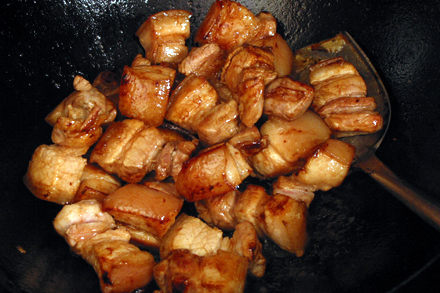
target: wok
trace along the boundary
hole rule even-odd
[[[3,75],[1,82],[1,195],[0,224],[2,235],[0,247],[0,286],[7,292],[99,292],[98,280],[91,266],[70,252],[66,242],[53,230],[52,221],[60,209],[58,205],[38,200],[23,186],[22,179],[33,151],[41,144],[50,144],[51,127],[44,122],[44,117],[65,97],[72,92],[73,77],[78,74],[92,80],[100,71],[116,69],[130,63],[136,54],[143,53],[133,33],[151,13],[177,8],[193,11],[192,30],[197,29],[212,1],[97,1],[83,0],[71,2],[56,0],[51,1],[2,1],[0,13],[1,25],[0,46]],[[437,96],[437,85],[440,80],[440,62],[436,56],[440,43],[440,5],[407,0],[373,1],[332,1],[280,0],[276,1],[239,1],[256,13],[263,10],[272,13],[278,19],[278,29],[294,50],[331,37],[342,31],[348,31],[363,49],[380,75],[390,97],[393,114],[387,133],[376,155],[399,176],[434,196],[440,197],[440,125],[440,100]],[[269,241],[264,242],[265,254],[269,262],[264,279],[248,279],[247,292],[438,292],[440,288],[440,234],[393,197],[363,172],[352,172],[341,186],[325,193],[317,193],[310,210],[309,229],[311,240],[304,257],[297,258],[279,249]],[[153,283],[146,292],[155,289]]]

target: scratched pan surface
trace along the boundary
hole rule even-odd
[[[142,51],[133,33],[151,13],[177,8],[193,11],[192,27],[194,32],[212,3],[203,1],[62,1],[51,1],[2,1],[0,9],[0,61],[2,72],[0,96],[2,114],[0,122],[1,139],[0,178],[1,182],[0,231],[0,286],[7,292],[99,292],[98,280],[91,266],[71,253],[63,239],[54,232],[52,222],[61,206],[35,199],[21,183],[29,160],[37,145],[50,143],[51,127],[44,122],[44,116],[72,91],[73,77],[78,73],[91,80],[101,71],[117,69],[131,62],[135,55]],[[269,11],[277,18],[279,31],[294,50],[333,37],[343,31],[348,31],[368,56],[381,77],[388,92],[393,113],[387,134],[376,154],[401,177],[431,193],[440,196],[440,100],[437,95],[440,79],[440,64],[437,51],[440,46],[440,5],[434,2],[402,0],[378,1],[329,1],[281,0],[277,1],[242,1],[252,12]],[[439,272],[440,236],[437,232],[414,215],[362,172],[352,172],[341,186],[326,193],[318,193],[310,209],[309,229],[311,240],[305,255],[299,259],[279,249],[269,241],[263,242],[268,265],[265,277],[260,280],[249,278],[246,292],[436,292],[440,290]],[[145,292],[156,289],[153,283]]]

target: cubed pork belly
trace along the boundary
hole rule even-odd
[[[87,164],[87,160],[81,156],[82,152],[78,153],[78,149],[61,146],[55,144],[51,145],[46,145],[42,144],[36,149],[33,154],[26,173],[24,177],[24,182],[28,189],[38,198],[44,200],[61,204],[68,204],[73,201],[80,185],[83,172]]]
[[[308,158],[304,166],[300,170],[295,172],[292,176],[301,182],[312,187],[317,190],[321,190],[326,191],[332,188],[339,186],[343,181],[347,175],[355,155],[355,148],[351,145],[342,141],[334,139],[329,139],[322,145],[311,155]]]
[[[154,169],[155,165],[155,161],[161,150],[165,142],[158,129],[154,127],[148,127],[142,121],[135,119],[125,119],[125,120],[111,124],[98,142],[93,151],[90,158],[90,163],[96,163],[109,173],[118,175],[123,180],[132,183],[138,183],[144,178],[146,174]]]
[[[186,58],[180,63],[178,68],[179,72],[187,76],[192,74],[199,75],[203,76],[209,80],[217,77],[226,61],[226,52],[221,49],[216,43],[212,43],[210,44],[206,44],[200,47],[196,47],[192,49]]]
[[[297,201],[288,196],[280,194],[272,195],[269,201],[267,201],[264,207],[264,228],[265,234],[269,237],[278,245],[283,249],[292,253],[299,257],[303,255],[308,242],[307,227],[307,207],[305,203],[301,201]]]
[[[252,127],[259,119],[263,113],[264,101],[264,96],[265,86],[276,78],[277,74],[274,70],[274,57],[271,51],[267,48],[254,46],[246,44],[237,48],[229,54],[221,75],[221,81],[228,86],[229,90],[235,95],[239,105],[240,121],[248,127]]]
[[[149,126],[158,126],[162,124],[165,116],[169,98],[171,92],[171,88],[175,80],[176,70],[162,65],[138,65],[131,67],[125,66],[123,72],[119,98],[119,109],[121,114],[129,118],[137,119],[142,121]]]
[[[217,195],[223,194],[229,191],[236,190],[241,183],[252,173],[252,169],[247,162],[239,150],[227,143],[221,143],[203,150],[194,157],[184,163],[182,169],[176,179],[176,188],[179,194],[186,198],[186,200],[193,202]]]
[[[276,31],[276,21],[274,17],[267,13],[262,13],[256,16],[248,9],[238,2],[229,0],[216,0],[211,6],[201,25],[196,32],[195,41],[202,45],[208,43],[215,43],[222,49],[228,52],[238,47],[255,39],[261,39],[266,37],[275,35]]]
[[[182,213],[177,219],[173,225],[164,236],[160,245],[160,255],[161,259],[165,259],[174,251],[183,249],[188,250],[192,253],[199,256],[204,256],[216,253],[220,248],[222,244],[223,232],[219,229],[215,227],[211,227],[198,218]]]
[[[266,87],[264,103],[264,113],[269,116],[274,116],[288,121],[292,121],[299,117],[307,111],[313,100],[314,94],[314,90],[311,86],[295,81],[289,77],[285,76],[286,77],[277,78]]]
[[[228,140],[237,134],[241,130],[240,126],[238,104],[234,99],[228,102],[219,104],[212,109],[196,127],[197,134],[200,140],[204,145],[211,146]]]
[[[218,102],[218,95],[216,91],[205,77],[192,74],[186,77],[173,92],[171,96],[166,115],[166,119],[171,122],[196,134],[196,127],[203,119],[215,106]]]
[[[276,33],[274,36],[270,36],[263,38],[254,40],[249,43],[255,46],[260,47],[270,47],[272,52],[274,56],[274,66],[278,76],[279,77],[290,75],[292,71],[293,65],[294,56],[292,50],[288,44],[280,34]]]
[[[354,65],[347,61],[342,56],[330,59],[321,61],[310,67],[310,72],[309,79],[315,90],[314,100],[312,106],[317,113],[321,116],[337,138],[356,135],[369,134],[377,132],[383,128],[383,118],[381,114],[375,111],[377,105],[373,97],[367,97],[367,86],[364,80],[357,70]]]
[[[216,196],[195,202],[195,205],[201,219],[202,219],[207,223],[211,225],[219,228],[223,230],[234,230],[236,225],[238,224],[235,219],[234,208],[239,197],[240,193],[238,190],[234,190],[221,195]]]
[[[239,293],[244,291],[247,273],[248,261],[245,257],[241,256],[236,253],[220,250],[217,253],[205,256],[199,256],[187,250],[178,250],[171,253],[167,258],[163,260],[155,266],[153,272],[156,282],[160,288],[160,293],[187,292],[194,292],[235,293]]]
[[[185,44],[186,39],[188,39],[190,35],[190,18],[193,13],[183,10],[175,10],[162,11],[152,15],[141,25],[136,33],[136,35],[145,51],[145,56],[152,64],[167,63],[176,64],[181,62],[188,55],[188,48]]]
[[[183,201],[170,194],[156,190],[140,184],[127,184],[107,196],[103,203],[103,210],[109,213],[114,217],[116,221],[121,222],[146,231],[157,237],[162,237],[173,224],[182,207]]]
[[[76,202],[87,199],[95,199],[101,201],[109,194],[121,187],[122,184],[120,179],[115,176],[109,174],[102,169],[98,166],[93,164],[87,164],[84,169],[80,180],[81,182],[73,202]]]
[[[268,135],[269,146],[250,158],[251,167],[257,172],[265,177],[273,178],[291,173],[301,166],[300,159],[304,158],[316,148],[320,144],[330,138],[331,133],[328,127],[318,115],[308,109],[303,115],[293,121],[287,121],[272,116],[260,129],[261,135]]]
[[[102,125],[107,125],[113,121],[116,117],[117,112],[115,104],[111,101],[88,81],[80,76],[76,76],[74,80],[75,91],[61,102],[45,119],[48,123],[54,127],[51,136],[53,142],[60,145],[77,148],[85,154],[89,148],[99,139],[103,132]]]
[[[83,258],[92,265],[100,280],[101,291],[105,293],[118,293],[131,292],[147,285],[153,278],[152,271],[155,264],[153,255],[145,251],[142,251],[137,247],[129,243],[130,238],[130,234],[125,228],[115,228],[115,222],[111,215],[103,211],[101,203],[95,200],[85,200],[80,202],[64,206],[54,220],[54,226],[57,232],[65,238],[72,250]]]

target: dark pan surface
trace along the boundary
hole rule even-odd
[[[150,14],[164,10],[179,8],[193,11],[193,30],[199,25],[212,2],[198,1],[89,1],[23,1],[3,1],[0,5],[0,56],[2,72],[0,98],[2,113],[0,122],[1,140],[0,179],[1,185],[0,230],[2,234],[0,245],[0,286],[7,292],[49,293],[54,292],[99,292],[98,280],[91,266],[70,252],[68,246],[52,227],[52,221],[60,209],[58,205],[35,199],[21,181],[33,152],[41,143],[50,144],[51,127],[43,119],[62,99],[72,92],[73,77],[78,74],[92,80],[100,71],[117,69],[131,62],[136,54],[142,52],[133,33]],[[275,1],[241,1],[254,12],[269,11],[279,20],[279,30],[294,50],[332,37],[346,30],[361,46],[381,76],[390,97],[393,114],[387,134],[376,155],[400,176],[436,196],[440,196],[440,101],[438,97],[440,78],[438,51],[440,47],[440,4],[436,1],[415,1],[411,0],[369,1],[346,0],[334,1],[279,0]],[[408,210],[366,175],[360,172],[352,172],[342,186],[325,193],[318,193],[310,209],[309,229],[312,240],[303,258],[297,259],[268,242],[264,243],[268,266],[266,275],[262,280],[248,279],[248,292],[439,292],[440,254],[440,234]]]

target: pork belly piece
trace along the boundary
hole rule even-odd
[[[238,190],[234,190],[221,195],[211,197],[194,203],[200,218],[210,225],[217,227],[223,230],[234,230],[236,225],[238,224],[235,219],[234,208],[239,197],[240,193]]]
[[[294,121],[287,121],[272,116],[260,129],[261,135],[268,135],[269,146],[255,155],[249,158],[252,168],[262,176],[272,178],[291,173],[301,165],[300,159],[304,158],[316,148],[320,144],[330,138],[331,133],[328,127],[318,115],[309,110]]]
[[[297,201],[287,196],[281,194],[277,194],[269,198],[271,199],[265,203],[264,210],[264,229],[267,236],[268,236],[283,249],[295,254],[297,257],[301,257],[304,253],[308,241],[307,230],[307,208],[304,202]]]
[[[234,99],[226,103],[222,103],[216,106],[206,115],[202,121],[196,125],[196,131],[201,142],[208,147],[228,140],[240,132],[238,104]]]
[[[292,50],[284,39],[280,34],[277,33],[273,36],[271,36],[249,42],[251,44],[258,47],[270,47],[272,52],[274,56],[274,66],[278,76],[279,77],[290,75],[292,71],[293,65],[294,56]]]
[[[122,73],[121,69],[117,71],[106,71],[100,72],[94,80],[92,86],[98,89],[102,93],[111,101],[112,101],[114,105],[119,105],[119,92],[121,80]]]
[[[198,144],[191,141],[172,141],[166,143],[159,155],[157,159],[155,170],[156,172],[155,179],[159,181],[164,180],[170,176],[176,178],[180,172],[182,168],[183,163],[187,161],[195,150]]]
[[[264,113],[269,116],[274,116],[289,121],[293,121],[304,113],[310,106],[313,100],[314,95],[314,91],[313,87],[291,79],[290,77],[284,76],[286,77],[277,78],[266,87],[264,103]]]
[[[238,134],[231,138],[228,142],[236,148],[240,150],[244,158],[248,159],[247,158],[256,154],[268,146],[267,137],[268,136],[262,137],[260,132],[258,128],[254,124],[254,126],[247,128],[242,129]]]
[[[137,289],[142,288],[149,284],[153,278],[153,268],[155,263],[153,255],[146,251],[142,251],[137,247],[125,241],[117,240],[104,240],[98,241],[92,237],[84,247],[81,254],[84,259],[93,266],[100,280],[100,285],[102,293],[120,293],[131,292]]]
[[[342,58],[342,57],[321,61],[311,67],[309,78],[315,89],[315,95],[312,107],[322,116],[329,127],[334,133],[337,138],[341,137],[374,133],[382,129],[383,125],[383,118],[379,113],[374,111],[377,105],[372,97],[366,97],[367,91],[365,82],[353,65]]]
[[[327,103],[323,106],[316,110],[319,115],[324,118],[332,114],[348,114],[366,111],[373,111],[378,107],[373,97],[342,97],[331,101]]]
[[[203,76],[191,75],[184,79],[174,91],[171,96],[166,115],[166,119],[181,127],[186,129],[196,134],[196,127],[208,112],[214,108],[218,101],[218,96],[216,91]]]
[[[160,245],[160,255],[161,259],[165,259],[174,251],[183,249],[188,250],[192,253],[199,256],[204,256],[216,253],[221,247],[223,236],[223,232],[219,229],[215,227],[211,227],[198,218],[182,213],[164,236]]]
[[[97,234],[104,232],[109,229],[112,229],[116,227],[115,221],[111,215],[102,211],[102,204],[98,201],[94,199],[85,200],[72,204],[63,206],[63,207],[54,219],[53,225],[58,234],[64,238],[66,238],[72,228],[77,225],[84,224],[94,224],[99,223],[103,224],[100,230],[92,229],[88,229],[89,237],[82,236],[76,238],[81,239],[89,238]],[[75,246],[71,242],[67,241],[70,246]]]
[[[222,49],[228,52],[242,45],[255,39],[259,39],[275,35],[276,31],[276,21],[274,17],[267,13],[263,13],[257,16],[241,4],[237,2],[229,0],[216,0],[212,5],[195,35],[195,42],[202,45],[208,43],[216,43]]]
[[[27,187],[37,198],[59,204],[68,204],[72,202],[79,188],[83,172],[87,164],[87,160],[81,156],[77,149],[56,145],[46,145],[42,144],[34,152],[23,180]]]
[[[266,86],[278,76],[274,69],[274,58],[272,52],[268,49],[245,44],[236,49],[229,54],[221,75],[221,81],[228,86],[229,90],[236,95],[239,106],[240,119],[248,128],[256,123],[263,113],[265,84]]]
[[[332,131],[333,131],[336,137],[341,137],[364,134],[369,134],[377,132],[383,128],[383,117],[378,112],[372,111],[361,111],[354,113],[337,113],[328,115],[324,120]]]
[[[309,185],[300,181],[294,176],[280,176],[277,180],[272,186],[273,190],[273,194],[282,194],[288,196],[297,201],[301,201],[305,203],[308,209],[315,196],[314,192],[318,189],[315,186]]]
[[[161,150],[165,142],[158,129],[154,127],[148,127],[142,121],[134,119],[127,119],[122,121],[111,124],[96,145],[92,152],[90,159],[90,163],[96,163],[101,166],[104,170],[111,174],[116,174],[123,180],[132,183],[139,183],[145,175],[154,169],[155,165],[155,161]]]
[[[342,57],[335,57],[327,60],[323,60],[314,65],[309,68],[310,73],[309,76],[310,83],[314,86],[334,77],[345,76],[359,75],[358,71],[353,64],[347,61]]]
[[[179,250],[174,252],[168,257],[155,266],[153,272],[156,282],[160,288],[160,293],[185,292],[201,292],[236,293],[244,291],[248,263],[247,259],[233,252],[229,252],[220,250],[215,254],[202,257],[194,254],[187,250]]]
[[[262,253],[262,245],[258,238],[257,232],[251,223],[245,221],[240,223],[236,225],[234,233],[231,239],[231,243],[232,251],[248,259],[249,263],[248,269],[249,273],[255,276],[260,278],[264,276],[266,267],[266,259]]]
[[[85,259],[88,263],[92,265],[98,276],[100,281],[101,291],[108,293],[116,293],[131,292],[148,284],[152,279],[152,272],[154,264],[154,257],[149,253],[141,250],[135,246],[129,243],[130,235],[128,231],[124,229],[115,229],[115,223],[111,215],[102,211],[101,207],[101,203],[95,200],[85,200],[80,202],[64,206],[54,220],[54,226],[57,232],[66,239],[72,250]]]
[[[200,47],[193,48],[185,59],[179,64],[178,69],[179,72],[187,76],[192,74],[199,75],[203,76],[209,80],[216,77],[216,75],[220,73],[223,66],[226,61],[226,52],[221,49],[216,43],[212,43],[210,44],[206,44]]]
[[[132,67],[125,66],[123,72],[119,98],[119,109],[122,115],[143,121],[146,125],[153,126],[158,126],[162,124],[164,119],[172,86],[175,79],[176,70],[165,66],[157,65],[139,65]]]
[[[116,177],[107,173],[100,167],[92,164],[87,164],[84,169],[80,180],[81,182],[73,202],[76,202],[87,199],[95,199],[101,201],[109,194],[121,187],[122,184],[119,178]]]
[[[107,125],[115,119],[117,111],[115,105],[85,79],[80,76],[76,76],[74,80],[75,91],[61,102],[45,119],[48,123],[54,127],[52,133],[52,141],[57,144],[80,149],[85,154],[90,146],[96,142],[102,134],[103,131],[101,125]]]
[[[106,197],[103,203],[103,210],[109,213],[119,222],[125,223],[148,232],[155,236],[162,237],[168,230],[174,222],[183,205],[182,201],[174,196],[148,187],[143,185],[135,184],[127,184]]]
[[[115,104],[108,99],[96,88],[91,85],[89,81],[78,75],[74,79],[73,83],[75,91],[66,98],[52,111],[44,118],[46,122],[53,126],[57,123],[58,118],[62,117],[66,117],[73,120],[84,121],[89,117],[90,113],[95,107],[99,108],[98,114],[100,121],[103,120],[103,124],[109,124],[115,119],[117,112]]]
[[[312,106],[314,109],[318,109],[323,106],[327,103],[333,100],[337,99],[341,97],[365,97],[367,93],[367,90],[365,82],[361,76],[357,75],[351,75],[347,76],[340,76],[332,78],[314,86],[315,90],[314,100]]]
[[[358,72],[356,68],[342,57],[338,57],[322,61],[310,67],[310,73],[309,77],[310,83],[315,87],[315,96],[312,105],[313,109],[318,109],[330,101],[343,97],[365,97],[367,93],[367,90],[365,82]]]
[[[264,212],[264,207],[267,201],[270,200],[270,196],[268,195],[263,187],[251,184],[249,184],[243,193],[239,196],[235,206],[233,208],[233,213],[235,217],[235,221],[238,223],[247,222],[251,223],[259,236],[260,237],[264,237],[265,233],[264,229],[264,220],[262,216]]]
[[[182,169],[176,179],[175,186],[179,194],[186,198],[186,200],[191,202],[200,200],[225,193],[237,189],[243,180],[251,174],[253,170],[246,161],[239,150],[227,143],[222,143],[208,148],[200,152],[194,157],[190,159],[183,164]]]
[[[343,181],[347,175],[355,155],[355,148],[351,145],[342,141],[334,139],[329,139],[322,145],[307,159],[306,164],[298,171],[291,175],[300,181],[316,189],[326,191],[332,188],[339,186]]]
[[[145,56],[152,64],[167,63],[176,64],[181,62],[188,55],[188,49],[185,44],[186,39],[188,39],[190,35],[190,18],[193,14],[184,10],[169,10],[167,11],[162,11],[152,15],[141,25],[136,33],[136,35],[145,51]]]
[[[150,233],[145,230],[120,222],[116,222],[118,228],[122,228],[127,230],[130,236],[130,243],[131,243],[142,249],[154,250],[158,250],[160,245],[161,239],[161,238]]]

